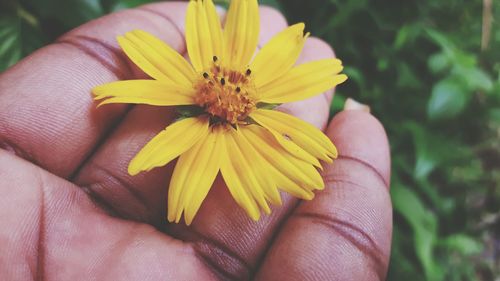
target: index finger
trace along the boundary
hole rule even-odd
[[[106,106],[96,111],[90,92],[94,86],[119,79],[129,79],[140,74],[128,61],[118,46],[115,37],[133,29],[142,29],[157,36],[181,53],[185,52],[184,40],[181,29],[183,25],[179,16],[183,14],[187,3],[179,2],[164,3],[161,11],[152,11],[140,8],[115,13],[88,23],[70,32],[54,43],[36,52],[0,75],[0,147],[9,150],[57,175],[64,177],[70,177],[112,127],[125,113],[128,107],[124,105]]]

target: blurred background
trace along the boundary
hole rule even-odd
[[[350,80],[339,87],[331,109],[332,114],[340,110],[346,98],[351,97],[372,107],[372,111],[384,123],[390,139],[393,160],[392,195],[394,210],[394,228],[392,256],[388,280],[420,281],[461,280],[500,280],[500,1],[486,0],[443,0],[439,1],[397,0],[376,1],[362,0],[295,0],[269,1],[260,0],[261,4],[271,5],[281,10],[291,23],[303,21],[311,33],[328,41],[342,60]],[[108,13],[150,2],[152,0],[0,0],[0,72],[33,51],[49,43],[65,32],[85,22]],[[216,1],[226,6],[228,1]]]

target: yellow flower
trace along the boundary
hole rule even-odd
[[[171,179],[168,197],[168,221],[179,222],[183,213],[187,225],[191,223],[219,172],[236,202],[255,220],[259,219],[261,211],[270,214],[269,203],[281,205],[280,189],[299,198],[310,200],[314,197],[313,190],[325,188],[318,170],[321,160],[331,163],[337,156],[336,148],[322,132],[306,122],[281,112],[270,109],[270,105],[303,100],[328,90],[345,81],[347,77],[339,72],[343,69],[339,59],[326,59],[294,66],[309,34],[304,35],[304,24],[300,23],[289,27],[270,40],[252,60],[257,47],[259,30],[259,17],[257,0],[232,0],[223,31],[212,0],[189,2],[186,17],[186,42],[191,64],[169,46],[145,31],[136,30],[119,37],[118,42],[129,58],[154,80],[118,81],[93,88],[96,100],[102,100],[100,105],[114,103],[127,103],[163,106],[183,106],[188,115],[170,125],[151,140],[135,157],[129,164],[128,173],[133,175],[164,165],[179,157]]]

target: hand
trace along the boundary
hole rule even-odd
[[[36,52],[0,76],[0,237],[0,276],[5,280],[245,280],[253,278],[260,280],[384,280],[387,270],[392,228],[392,214],[389,193],[390,161],[386,136],[382,126],[368,113],[358,110],[343,111],[336,116],[326,130],[338,148],[341,157],[323,171],[326,189],[318,193],[313,201],[300,202],[283,193],[283,206],[274,206],[272,214],[254,223],[233,201],[222,180],[218,179],[190,228],[180,224],[168,224],[166,218],[166,192],[173,165],[132,177],[127,174],[127,164],[143,145],[175,118],[172,109],[144,106],[110,105],[97,109],[90,92],[94,86],[115,80],[145,77],[142,73],[128,61],[117,45],[115,37],[133,29],[143,29],[160,37],[181,52],[185,52],[183,33],[186,3],[171,2],[148,5],[110,15],[84,25],[64,36],[55,43]],[[285,105],[280,108],[322,128],[326,127],[332,92],[306,101]],[[286,26],[283,16],[269,8],[261,8],[261,45]],[[329,46],[319,39],[311,38],[307,42],[300,62],[334,56]]]

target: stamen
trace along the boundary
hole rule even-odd
[[[204,78],[200,80],[195,85],[197,93],[195,99],[195,103],[201,107],[210,117],[211,123],[215,124],[224,123],[233,126],[247,122],[246,120],[252,111],[256,109],[256,101],[253,95],[255,90],[251,82],[250,69],[241,71],[231,70],[219,65],[218,62],[212,64],[211,69],[201,73]],[[214,62],[219,60],[214,55]]]
[[[218,61],[218,57],[217,56],[213,56],[213,61],[216,62]]]
[[[248,76],[252,75],[251,74],[251,70],[249,69],[247,69],[246,74]]]

